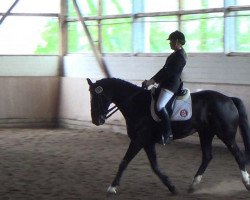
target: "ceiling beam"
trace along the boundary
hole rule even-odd
[[[99,66],[106,77],[111,77],[110,73],[109,72],[108,68],[102,56],[102,55],[99,50],[95,45],[90,33],[87,26],[85,22],[85,20],[82,16],[81,12],[77,3],[76,0],[73,0],[73,3],[79,19],[86,34],[92,50],[97,61]]]
[[[20,0],[16,0],[8,10],[2,17],[0,20],[0,26],[2,24],[5,19],[10,13],[11,11],[16,5],[19,1]]]

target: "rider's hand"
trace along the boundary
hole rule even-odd
[[[148,85],[147,87],[147,80],[144,80],[142,83],[142,88],[143,88],[147,89]]]
[[[152,79],[148,80],[146,80],[142,82],[142,87],[145,88],[146,88],[151,85],[155,83],[156,82]]]

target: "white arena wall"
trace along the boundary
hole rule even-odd
[[[20,127],[41,126],[45,127],[58,125],[67,127],[80,128],[91,125],[88,85],[85,78],[90,78],[94,81],[104,77],[96,62],[92,55],[73,55],[68,55],[64,57],[64,67],[60,71],[59,56],[0,56],[0,81],[1,85],[0,92],[0,127]],[[188,63],[183,73],[183,80],[186,87],[190,88],[192,92],[203,89],[210,89],[219,91],[227,95],[240,97],[245,103],[248,113],[250,113],[250,57],[247,55],[227,56],[223,54],[189,54]],[[131,54],[104,55],[104,58],[113,77],[124,79],[139,85],[144,79],[148,79],[161,68],[165,61],[166,55],[158,55],[152,56],[144,54],[130,55]],[[118,112],[108,120],[107,124],[115,124],[120,125],[121,130],[125,128],[123,118]],[[59,76],[62,72],[65,76]]]
[[[58,110],[60,78],[58,77],[59,71],[59,60],[58,56],[26,56],[0,56],[0,127],[53,127],[57,126],[57,122]]]

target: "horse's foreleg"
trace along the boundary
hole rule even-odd
[[[118,172],[117,172],[116,176],[111,185],[108,189],[107,192],[112,194],[116,194],[117,192],[117,188],[119,185],[121,177],[124,171],[127,167],[129,163],[137,154],[142,148],[141,145],[138,144],[132,141],[131,141],[128,149],[124,157],[119,166]]]
[[[144,147],[144,149],[147,155],[151,165],[151,167],[153,171],[161,180],[164,184],[165,185],[168,187],[169,191],[173,194],[177,194],[176,188],[175,187],[171,182],[169,178],[160,171],[158,166],[156,154],[155,148],[155,144],[153,144],[146,147]]]
[[[203,175],[209,163],[212,159],[212,142],[214,135],[210,135],[207,133],[203,132],[202,134],[200,133],[199,133],[201,149],[202,149],[202,162],[195,176],[194,177],[193,181],[188,190],[189,193],[193,192],[200,183],[202,179],[202,175]]]

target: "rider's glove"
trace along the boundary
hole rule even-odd
[[[155,83],[156,82],[152,79],[148,80],[144,80],[142,83],[142,87],[145,88],[146,88],[151,85]]]

